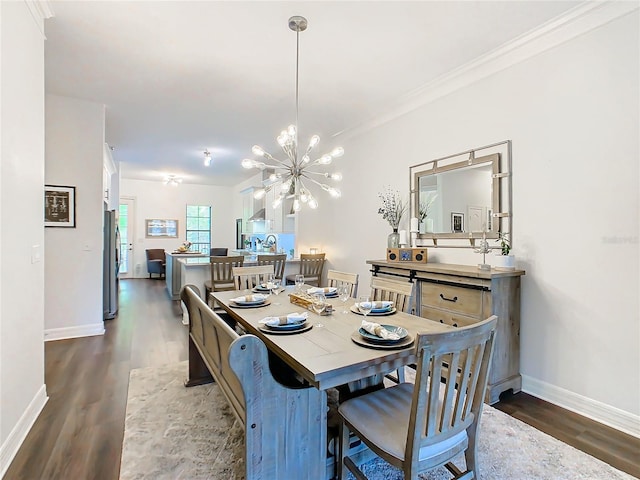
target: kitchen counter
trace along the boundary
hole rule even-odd
[[[178,300],[180,295],[180,290],[183,284],[180,264],[178,264],[179,259],[191,259],[193,260],[206,258],[206,262],[209,262],[209,256],[202,253],[189,253],[169,252],[165,252],[166,260],[165,277],[167,292],[172,300]]]

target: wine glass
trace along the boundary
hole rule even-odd
[[[295,281],[297,294],[302,292],[302,288],[304,284],[304,275],[300,274],[299,274],[295,276]]]
[[[366,319],[368,314],[371,312],[373,305],[369,295],[360,295],[358,301],[358,307],[364,316],[366,321]]]
[[[338,290],[339,297],[340,301],[343,303],[343,312],[341,313],[345,314],[349,312],[346,309],[346,302],[349,300],[350,296],[350,285],[346,283],[342,283],[344,284],[341,284]]]
[[[325,307],[326,303],[326,298],[324,294],[320,293],[312,295],[312,307],[316,314],[320,315]],[[323,327],[323,324],[319,322],[315,325],[318,327]]]
[[[271,282],[271,293],[277,297],[281,291],[281,280],[274,276]],[[276,301],[275,303],[274,301],[274,305],[280,305],[280,303]]]

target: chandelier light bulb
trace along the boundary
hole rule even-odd
[[[281,204],[284,197],[283,193],[282,195],[281,193],[274,201],[272,204],[272,206],[274,209],[279,207]]]
[[[269,180],[273,182],[280,178],[280,174],[273,173],[269,176]]]
[[[296,197],[293,202],[293,209],[295,212],[300,211],[301,207],[300,199]]]
[[[343,156],[344,152],[344,149],[341,147],[336,147],[330,154],[333,158],[337,158]]]
[[[295,137],[296,135],[296,130],[297,132],[295,125],[290,125],[287,130],[288,135],[292,137]]]
[[[265,196],[266,192],[266,189],[262,188],[260,188],[255,191],[253,195],[255,199],[261,199]]]
[[[303,165],[309,163],[310,159],[311,158],[307,155],[304,155],[302,158],[302,163]]]
[[[341,193],[340,190],[330,187],[327,191],[333,198],[337,198],[341,197]]]
[[[312,209],[316,209],[318,206],[318,204],[315,198],[314,197],[310,197],[308,202],[308,206]]]
[[[243,159],[241,163],[242,167],[249,169],[253,168],[255,165],[255,161],[250,159]]]
[[[325,175],[326,177],[336,181],[341,181],[342,179],[342,174],[340,173],[331,173],[333,174],[326,173]]]
[[[307,203],[309,200],[309,196],[306,191],[306,190],[303,189],[300,194],[300,199],[303,203]]]
[[[260,156],[264,156],[265,152],[260,146],[256,145],[255,144],[252,148],[252,151],[255,155]]]
[[[319,144],[320,138],[318,135],[313,135],[311,138],[309,145],[309,150],[313,148]]]
[[[332,156],[328,154],[324,154],[318,161],[318,163],[325,165],[331,164],[332,162]]]

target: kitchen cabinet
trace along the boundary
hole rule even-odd
[[[273,209],[273,203],[280,193],[280,189],[273,189],[265,194],[265,228],[266,232],[282,233],[283,229],[283,208],[284,202],[281,202],[279,206]]]
[[[514,394],[521,390],[520,359],[520,277],[526,273],[522,270],[499,270],[483,271],[473,266],[434,263],[394,262],[383,260],[369,260],[374,275],[387,276],[394,278],[403,277],[414,283],[412,313],[430,320],[451,325],[455,327],[463,327],[480,321],[494,315],[498,315],[498,323],[485,401],[490,404],[497,403],[500,393],[512,389]]]
[[[263,207],[263,200],[256,200],[253,195],[255,190],[259,187],[251,187],[241,191],[242,205],[242,233],[262,233],[264,230],[264,221],[254,222],[248,220]]]

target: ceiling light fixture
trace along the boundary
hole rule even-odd
[[[166,185],[174,186],[178,186],[182,181],[183,180],[182,178],[172,174],[168,174],[170,175],[165,176],[164,183]]]
[[[206,149],[204,152],[204,166],[210,166],[212,162],[212,157],[210,152]]]
[[[252,153],[277,164],[267,164],[259,160],[247,159],[242,160],[242,166],[248,169],[253,168],[274,170],[269,178],[272,183],[255,191],[253,196],[257,199],[264,197],[267,192],[279,186],[281,191],[272,204],[273,208],[277,208],[285,198],[293,198],[293,211],[299,211],[304,203],[315,210],[319,203],[306,187],[303,180],[315,184],[335,198],[340,197],[342,192],[324,182],[328,180],[341,181],[342,175],[338,173],[329,173],[310,170],[311,167],[328,165],[332,163],[333,159],[340,157],[344,154],[343,147],[338,147],[314,160],[310,159],[310,153],[318,144],[320,140],[318,135],[312,135],[308,146],[300,157],[298,149],[298,101],[299,93],[298,82],[299,60],[299,34],[306,29],[308,24],[306,18],[299,16],[294,16],[289,19],[289,28],[296,32],[296,75],[295,80],[296,124],[290,126],[277,137],[277,141],[287,156],[287,161],[282,161],[274,157],[259,146],[253,145]],[[316,180],[313,176],[322,180]]]

